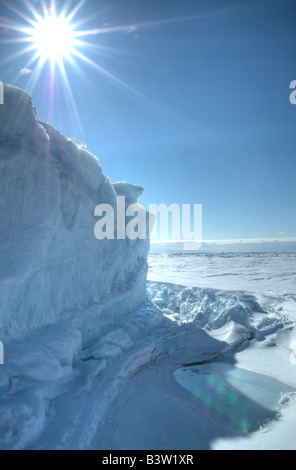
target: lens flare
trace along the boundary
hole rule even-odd
[[[81,130],[82,128],[78,111],[68,74],[69,67],[74,69],[76,76],[82,79],[83,85],[92,88],[92,84],[84,70],[84,66],[99,74],[102,78],[110,82],[123,92],[141,105],[173,121],[181,119],[195,128],[205,131],[203,127],[165,103],[148,97],[130,83],[103,67],[100,59],[104,56],[110,57],[114,55],[120,57],[124,54],[134,54],[128,50],[104,45],[104,41],[95,41],[94,38],[107,34],[120,33],[124,35],[132,34],[140,29],[147,29],[192,21],[193,17],[182,17],[170,18],[157,21],[110,27],[103,20],[104,15],[97,7],[92,16],[86,17],[80,13],[87,0],[72,0],[61,2],[54,0],[20,0],[18,8],[10,1],[3,0],[1,4],[19,18],[15,21],[6,15],[0,17],[0,33],[6,37],[0,43],[6,46],[19,43],[20,47],[0,59],[1,66],[26,57],[26,62],[20,66],[22,70],[31,70],[26,89],[31,95],[39,84],[41,74],[45,71],[43,75],[43,85],[49,99],[54,100],[56,93],[62,87],[71,109],[72,115]],[[95,19],[97,24],[90,29],[85,28],[86,23]],[[15,86],[22,75],[21,70],[12,82]],[[49,102],[49,110],[53,109],[53,102]],[[202,19],[197,15],[196,21]],[[95,60],[90,59],[95,56]]]

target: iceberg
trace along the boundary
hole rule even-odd
[[[20,88],[4,85],[4,104],[0,106],[0,241],[0,339],[19,338],[23,333],[59,321],[67,312],[78,311],[85,316],[84,335],[91,334],[95,324],[89,325],[88,312],[95,313],[98,325],[112,321],[115,316],[119,317],[133,310],[145,302],[146,294],[147,258],[150,240],[97,240],[94,235],[95,218],[94,209],[99,204],[104,203],[115,207],[117,194],[124,194],[127,201],[136,202],[143,188],[125,183],[113,185],[108,177],[104,174],[97,158],[77,143],[77,139],[66,137],[49,124],[40,122],[30,96]]]

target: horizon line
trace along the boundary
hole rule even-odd
[[[273,243],[277,242],[282,243],[296,243],[296,238],[249,238],[245,239],[239,238],[238,239],[208,240],[202,240],[202,244],[219,244],[223,245],[230,244],[237,244],[254,243],[252,244],[261,243]],[[184,243],[191,243],[198,242],[195,240],[150,240],[151,244],[163,244]]]

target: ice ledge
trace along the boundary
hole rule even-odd
[[[140,186],[135,185],[126,183],[127,182],[117,182],[112,184],[116,192],[117,196],[124,196],[127,204],[132,204],[137,203],[138,199],[142,194],[144,190],[144,188]]]

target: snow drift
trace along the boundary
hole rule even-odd
[[[10,86],[4,86],[5,104],[0,106],[0,255],[0,339],[19,336],[22,332],[56,322],[64,313],[75,310],[92,312],[100,325],[115,316],[127,313],[143,303],[146,295],[147,256],[150,243],[146,240],[97,240],[94,235],[94,209],[98,204],[105,203],[115,207],[118,190],[126,196],[126,201],[136,200],[143,188],[121,183],[116,188],[104,174],[96,157],[76,144],[75,138],[68,139],[48,124],[39,122],[30,96],[21,90]],[[94,319],[91,324],[84,322],[90,333],[94,326]]]

